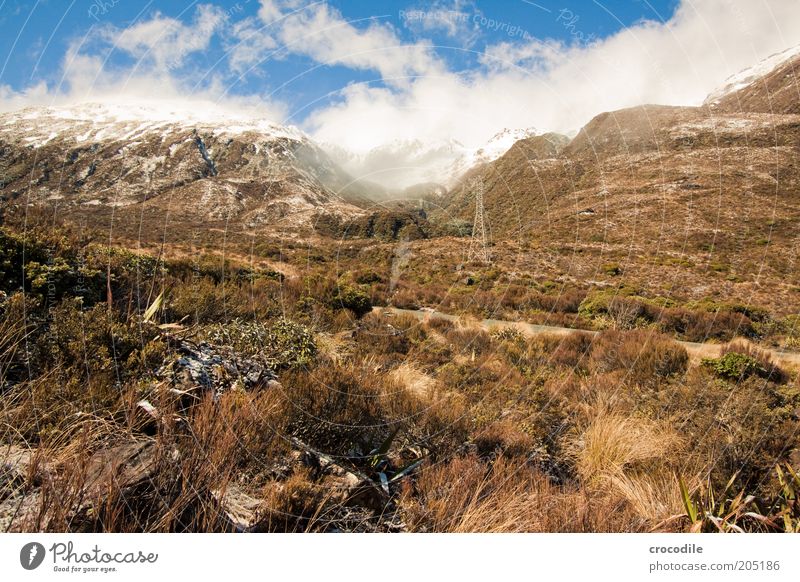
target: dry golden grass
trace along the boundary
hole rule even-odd
[[[171,265],[166,276],[174,290],[158,317],[170,324],[168,330],[142,324],[132,279],[119,275],[111,308],[102,301],[80,307],[69,295],[49,312],[32,297],[25,310],[50,323],[34,328],[25,358],[20,346],[21,293],[0,303],[0,370],[2,438],[19,450],[33,449],[22,476],[0,491],[1,500],[26,495],[12,529],[30,531],[231,531],[246,522],[266,531],[375,531],[395,528],[417,531],[645,531],[682,510],[677,475],[692,486],[700,474],[712,488],[738,474],[736,486],[770,500],[774,465],[792,458],[798,448],[797,379],[782,383],[764,373],[738,379],[725,378],[706,366],[692,366],[683,347],[652,328],[533,336],[506,328],[489,334],[479,317],[450,320],[375,312],[360,319],[336,303],[338,283],[372,279],[358,270],[332,277],[330,257],[321,249],[309,263],[315,277],[282,281],[233,267],[224,283],[213,267],[194,281],[191,264]],[[267,324],[287,315],[312,329],[320,351],[302,365],[279,370],[279,382],[222,388],[222,394],[178,382],[196,397],[181,397],[158,368],[175,364],[178,321],[186,316],[184,333],[208,339],[216,325],[233,332],[235,318]],[[458,291],[454,310],[469,302],[481,314],[492,306],[491,283],[503,279],[503,271],[474,266],[477,283]],[[539,310],[553,285],[532,279],[510,290],[507,308]],[[618,328],[638,325],[639,305],[626,299],[612,309]],[[234,346],[211,346],[228,365],[231,350],[255,359],[265,355],[257,344]],[[770,360],[751,345],[724,349],[746,354],[768,368]],[[570,290],[562,308],[576,310],[587,295]],[[378,496],[356,493],[346,483],[356,480]],[[138,403],[144,397],[156,412],[147,414]],[[374,297],[380,296],[383,277],[378,273]],[[308,258],[308,249],[294,249],[295,255]],[[355,265],[364,247],[353,249]]]
[[[592,497],[585,491],[567,486],[563,487],[554,486],[547,478],[536,470],[513,459],[499,458],[489,465],[472,456],[456,458],[443,464],[427,467],[422,471],[413,488],[409,487],[399,502],[404,516],[414,531],[465,533],[473,532],[488,533],[612,531],[636,531],[642,524],[623,502],[605,497]]]
[[[653,524],[660,522],[683,512],[684,508],[676,475],[667,469],[656,469],[649,471],[631,472],[612,476],[610,480],[611,494],[615,494],[624,499],[633,512],[644,521]],[[696,480],[690,479],[691,484]]]
[[[432,377],[421,370],[415,363],[411,362],[405,361],[390,373],[390,377],[407,390],[414,395],[424,399],[430,399],[436,387],[436,380]]]
[[[579,476],[587,484],[602,484],[611,478],[619,476],[653,462],[660,462],[664,463],[678,451],[682,441],[672,428],[644,418],[602,412],[592,419],[576,440],[571,443],[571,451],[575,458],[575,465]]]

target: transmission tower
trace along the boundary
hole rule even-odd
[[[484,204],[484,186],[482,180],[474,180],[471,185],[475,195],[476,206],[475,211],[475,216],[472,231],[472,235],[468,252],[468,260],[472,260],[476,259],[485,263],[490,263],[491,259],[488,246],[488,240]]]

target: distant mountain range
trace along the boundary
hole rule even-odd
[[[486,183],[486,206],[496,236],[524,237],[526,229],[562,227],[606,231],[623,221],[663,224],[662,234],[735,228],[743,218],[735,207],[746,197],[763,197],[763,203],[748,206],[751,216],[762,211],[764,224],[780,205],[793,205],[789,213],[796,215],[800,135],[800,50],[797,46],[731,78],[700,107],[643,106],[597,115],[572,139],[553,133],[539,135],[532,129],[504,129],[481,148],[468,148],[453,139],[445,143],[397,142],[358,157],[330,144],[321,146],[297,129],[186,103],[92,103],[63,107],[28,109],[0,115],[0,196],[5,205],[53,206],[66,215],[118,221],[155,219],[202,224],[232,220],[246,228],[305,228],[321,213],[358,216],[375,202],[394,197],[434,195],[448,215],[469,219],[474,211],[467,181],[478,176]],[[374,175],[354,176],[346,169],[381,164],[383,158],[405,159],[396,172],[413,172],[416,160],[439,160],[435,175],[423,174],[391,191],[377,185]]]

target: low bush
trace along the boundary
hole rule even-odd
[[[748,344],[735,342],[722,348],[720,357],[716,359],[704,359],[703,363],[714,371],[717,376],[727,380],[740,381],[752,376],[755,376],[778,383],[784,383],[789,376],[772,361],[768,354]]]
[[[350,310],[359,318],[369,313],[372,309],[371,297],[362,289],[347,285],[342,285],[337,287],[336,291],[332,298],[332,306],[335,308],[345,308]]]
[[[211,343],[233,347],[236,352],[251,356],[258,356],[264,360],[273,371],[280,371],[291,368],[310,366],[314,361],[318,351],[313,333],[306,326],[284,319],[279,319],[269,324],[236,320],[226,324],[215,324],[207,331],[206,336]]]

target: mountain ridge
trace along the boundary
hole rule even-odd
[[[26,203],[56,203],[66,211],[97,212],[103,209],[139,208],[165,212],[172,208],[174,219],[209,220],[238,220],[248,227],[283,221],[295,227],[310,222],[318,209],[336,213],[358,214],[358,204],[366,201],[366,192],[300,130],[263,120],[231,117],[191,116],[139,106],[92,103],[69,107],[30,109],[0,114],[0,168],[3,172],[2,195],[9,202],[23,198]]]

